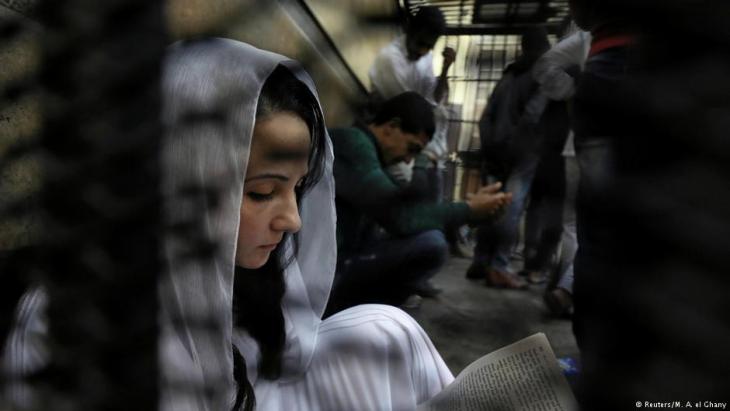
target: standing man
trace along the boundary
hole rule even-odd
[[[506,67],[486,106],[479,123],[482,157],[488,172],[482,177],[486,180],[493,177],[505,182],[505,188],[513,194],[513,200],[503,216],[494,224],[478,228],[473,262],[465,275],[471,279],[485,279],[488,286],[515,289],[526,288],[527,284],[510,269],[510,254],[517,241],[520,216],[524,209],[538,162],[538,147],[544,135],[543,113],[548,100],[540,91],[538,83],[532,79],[531,70],[540,56],[550,48],[546,30],[541,27],[534,27],[526,30],[521,39],[522,53],[520,58]]]

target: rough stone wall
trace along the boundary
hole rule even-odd
[[[11,148],[32,144],[39,129],[40,121],[39,98],[38,92],[30,87],[29,80],[33,78],[38,68],[40,51],[38,47],[40,27],[16,11],[29,10],[30,1],[2,1],[0,9],[0,24],[4,27],[14,22],[19,25],[16,32],[5,33],[0,41],[0,210],[6,210],[19,201],[33,195],[40,185],[37,157],[38,153],[19,155],[15,155],[10,152]],[[30,243],[35,227],[33,216],[7,212],[0,215],[0,251]]]

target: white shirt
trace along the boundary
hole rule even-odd
[[[436,87],[436,78],[434,74],[432,60],[432,52],[427,53],[417,60],[409,60],[406,45],[406,38],[404,34],[395,39],[380,51],[369,71],[369,76],[373,92],[383,99],[388,99],[407,91],[413,91],[418,93],[435,105],[433,94]]]
[[[539,83],[544,94],[553,100],[563,101],[572,97],[575,92],[575,80],[564,71],[567,67],[578,65],[582,69],[587,58],[591,42],[591,36],[589,32],[579,31],[562,40],[543,55],[536,63],[533,69],[533,77]]]

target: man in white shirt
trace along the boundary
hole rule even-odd
[[[407,91],[417,92],[433,104],[436,120],[436,129],[432,141],[424,148],[421,166],[433,170],[437,178],[437,186],[434,201],[441,197],[443,182],[442,172],[448,153],[446,138],[448,126],[448,113],[444,105],[448,93],[447,72],[454,61],[456,53],[452,48],[446,47],[443,52],[443,66],[438,78],[434,75],[432,50],[436,42],[445,29],[445,20],[440,10],[435,7],[421,7],[408,23],[404,34],[400,35],[380,51],[369,71],[369,75],[373,96],[376,101],[383,101]],[[408,183],[411,179],[413,164],[401,163],[387,170],[401,183]]]

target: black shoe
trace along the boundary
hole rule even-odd
[[[465,277],[470,280],[480,280],[484,279],[485,274],[487,270],[485,265],[481,263],[477,263],[473,262],[470,266],[466,272]]]
[[[443,290],[435,286],[429,281],[423,281],[417,285],[415,289],[415,293],[421,297],[426,298],[434,298],[440,294]]]
[[[543,297],[546,304],[551,313],[556,317],[570,317],[572,310],[572,297],[571,293],[564,289],[560,288],[556,288],[545,293]]]

